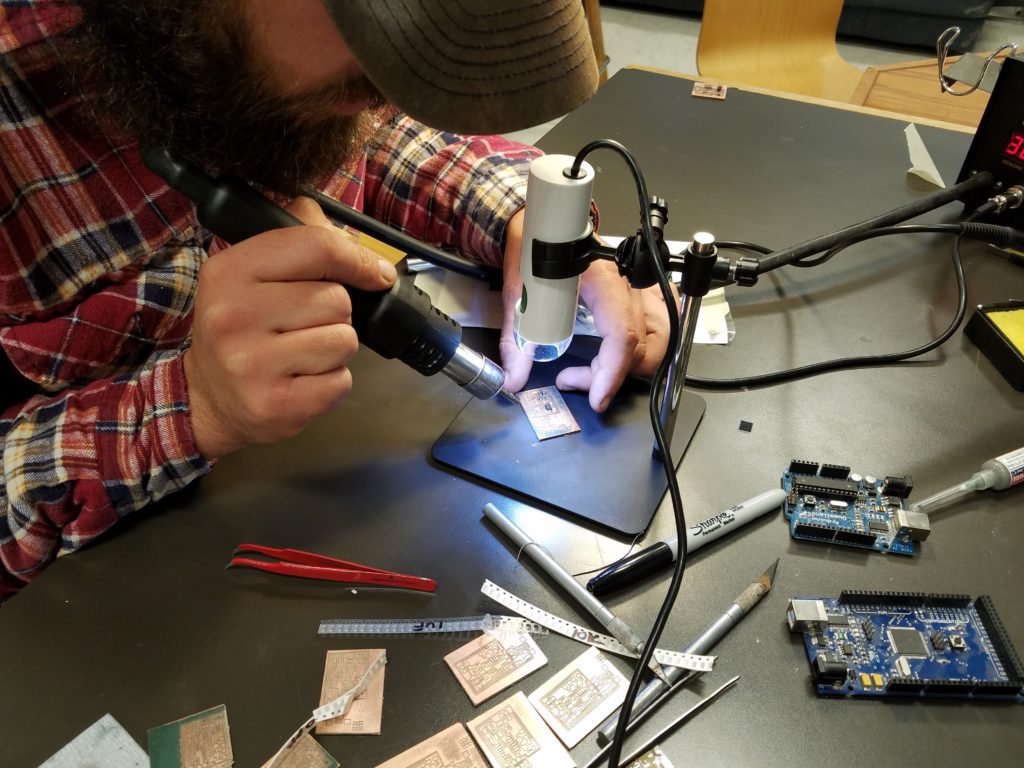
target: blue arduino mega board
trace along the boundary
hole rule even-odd
[[[784,511],[793,538],[815,541],[907,555],[916,554],[915,543],[925,540],[930,532],[927,516],[907,509],[904,504],[913,486],[910,476],[889,476],[879,478],[869,475],[851,474],[849,466],[794,460],[782,477],[782,487],[786,493]]]
[[[802,634],[815,688],[819,696],[951,698],[1024,702],[1024,668],[989,597],[898,592],[845,591],[837,598],[792,598],[788,604],[787,619],[791,632]]]

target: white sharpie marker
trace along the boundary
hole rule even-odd
[[[587,584],[587,589],[595,595],[603,595],[632,584],[670,565],[678,556],[678,537],[656,543],[610,566],[593,577]],[[780,508],[786,496],[785,492],[780,488],[767,491],[689,527],[687,531],[687,551],[691,552],[768,512]]]

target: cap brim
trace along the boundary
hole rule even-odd
[[[387,99],[411,116],[431,126],[460,133],[496,133],[522,129],[561,116],[585,102],[597,88],[598,71],[581,1],[577,0],[324,0],[326,7],[367,77]]]

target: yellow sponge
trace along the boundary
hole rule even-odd
[[[988,311],[988,317],[992,322],[1018,351],[1024,351],[1024,307],[1020,308]]]
[[[965,328],[965,334],[985,355],[1015,390],[1024,391],[1024,301],[1015,300],[1004,304],[983,306],[979,306]]]

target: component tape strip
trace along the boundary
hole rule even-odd
[[[365,691],[375,674],[386,665],[386,653],[382,652],[373,663],[369,666],[364,674],[354,686],[340,696],[315,709],[312,714],[313,719],[318,722],[339,717],[345,714],[352,702],[357,696]]]
[[[374,675],[384,667],[387,661],[386,653],[382,652],[366,671],[357,683],[341,695],[314,710],[311,715],[284,744],[269,762],[265,768],[275,768],[281,764],[289,751],[304,735],[311,732],[315,727],[317,723],[344,715],[348,710],[353,700],[366,690]]]
[[[496,616],[488,614],[480,616],[443,618],[404,619],[321,619],[317,635],[387,635],[410,634],[465,633],[480,631],[516,634],[527,633],[537,635],[545,635],[549,631],[539,624],[520,617],[510,616]]]
[[[637,655],[613,637],[595,632],[549,613],[501,588],[489,580],[485,580],[480,591],[500,604],[545,627],[554,632],[586,644],[594,646],[614,654],[637,659]],[[715,657],[690,654],[656,649],[653,656],[663,665],[701,672],[711,671]]]

